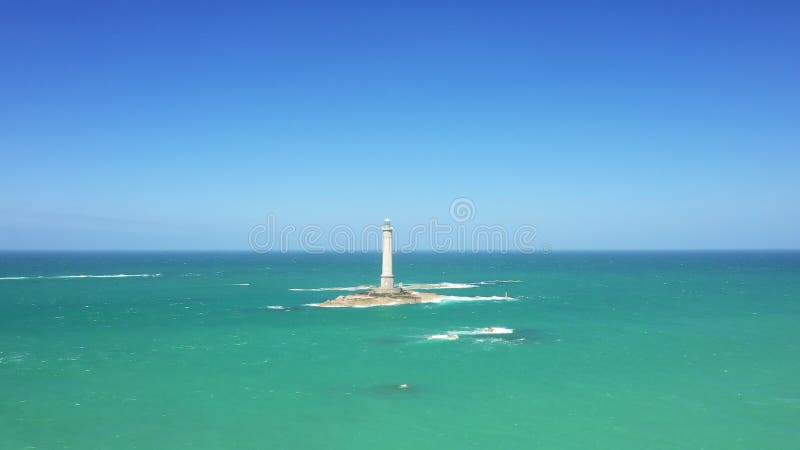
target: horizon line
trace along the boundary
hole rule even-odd
[[[396,250],[392,253],[399,254],[428,253],[439,254],[501,254],[547,255],[553,253],[580,252],[715,252],[774,251],[785,251],[789,252],[800,251],[800,248],[762,247],[747,247],[745,248],[599,248],[595,249],[589,248],[568,248],[545,251],[540,250],[528,253],[517,251],[489,251],[485,250],[473,251],[445,251],[441,252],[430,249],[423,249],[406,252]],[[204,249],[185,249],[175,248],[155,249],[151,248],[137,249],[126,249],[104,248],[97,249],[67,248],[55,249],[0,249],[0,253],[25,253],[66,252],[87,253],[91,252],[104,253],[133,253],[137,252],[144,253],[167,252],[171,253],[188,252],[213,252],[236,253],[248,253],[264,255],[297,254],[321,255],[330,254],[348,255],[359,254],[381,253],[380,249],[361,250],[341,252],[330,250],[326,250],[319,252],[310,252],[298,249],[282,251],[257,252],[247,249],[210,248]]]

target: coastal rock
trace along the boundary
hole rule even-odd
[[[358,308],[378,306],[389,306],[407,304],[438,303],[449,301],[510,301],[515,299],[507,296],[478,296],[470,297],[446,295],[437,293],[419,292],[398,288],[386,289],[376,288],[369,291],[347,295],[343,295],[331,300],[320,303],[309,304],[308,306],[327,307],[345,307]]]
[[[398,289],[387,292],[382,291],[379,289],[374,289],[366,292],[340,296],[333,299],[314,305],[321,307],[360,307],[383,306],[406,304],[429,303],[437,303],[443,300],[445,296],[433,293],[423,293]]]

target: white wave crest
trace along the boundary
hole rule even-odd
[[[498,335],[513,334],[514,330],[510,328],[489,326],[489,327],[480,328],[469,330],[462,330],[448,331],[442,334],[435,334],[426,336],[426,340],[458,340],[462,336],[473,336]]]
[[[487,281],[469,282],[448,282],[426,283],[415,283],[403,285],[403,288],[410,290],[424,290],[447,289],[462,289],[475,288],[486,285],[491,285],[513,283],[522,283],[522,280],[485,280]],[[376,286],[362,285],[356,286],[331,287],[309,288],[289,288],[289,291],[323,292],[326,291],[358,291],[371,289]]]
[[[410,304],[439,304],[449,302],[484,301],[512,301],[517,299],[512,297],[498,296],[451,296],[438,295],[426,298],[421,301]],[[402,301],[392,302],[367,304],[329,303],[308,303],[303,305],[306,306],[328,308],[368,308],[382,306],[393,306],[410,303]]]
[[[459,338],[458,334],[452,333],[448,333],[446,334],[438,334],[427,336],[428,341],[429,340],[455,340],[459,339]]]
[[[304,304],[303,306],[315,307],[324,308],[368,308],[384,306],[397,306],[403,303],[397,302],[389,302],[391,303],[369,304],[356,304],[352,305],[336,304],[310,303]]]
[[[515,331],[510,328],[489,326],[489,327],[480,328],[466,331],[449,331],[448,334],[471,335],[488,335],[507,334],[511,334]]]
[[[415,290],[443,289],[459,289],[474,288],[478,287],[477,284],[468,283],[446,282],[442,282],[440,283],[412,284],[407,285],[403,286],[408,289]]]
[[[357,291],[371,289],[373,286],[359,285],[361,286],[341,287],[334,287],[312,288],[290,288],[289,291],[311,291],[315,292],[328,291]]]
[[[77,279],[100,278],[123,278],[146,277],[159,277],[163,275],[160,272],[155,274],[119,274],[97,275],[87,275],[89,274],[73,275],[47,276],[32,276],[10,277],[0,277],[0,280],[18,280],[41,279]]]
[[[250,286],[250,283],[233,283],[235,284],[231,284],[231,286]]]
[[[435,302],[458,301],[475,301],[498,300],[518,300],[512,297],[498,296],[442,296],[434,300]]]

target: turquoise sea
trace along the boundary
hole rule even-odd
[[[513,301],[458,302],[357,309],[323,309],[302,305],[339,296],[343,291],[296,290],[376,284],[380,270],[380,255],[210,253],[206,252],[78,253],[0,253],[0,449],[205,449],[267,448],[272,449],[782,449],[797,448],[800,435],[800,252],[555,252],[551,254],[397,254],[394,275],[404,283],[466,283],[475,286],[441,291],[457,296],[511,296]],[[513,328],[512,335],[465,335],[457,341],[430,341],[425,336],[490,326]]]

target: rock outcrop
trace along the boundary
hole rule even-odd
[[[424,293],[398,289],[391,292],[383,292],[379,289],[375,289],[366,292],[340,296],[334,299],[319,303],[314,305],[321,307],[360,307],[383,306],[406,304],[429,303],[437,303],[443,300],[445,297],[439,294],[433,293]]]

